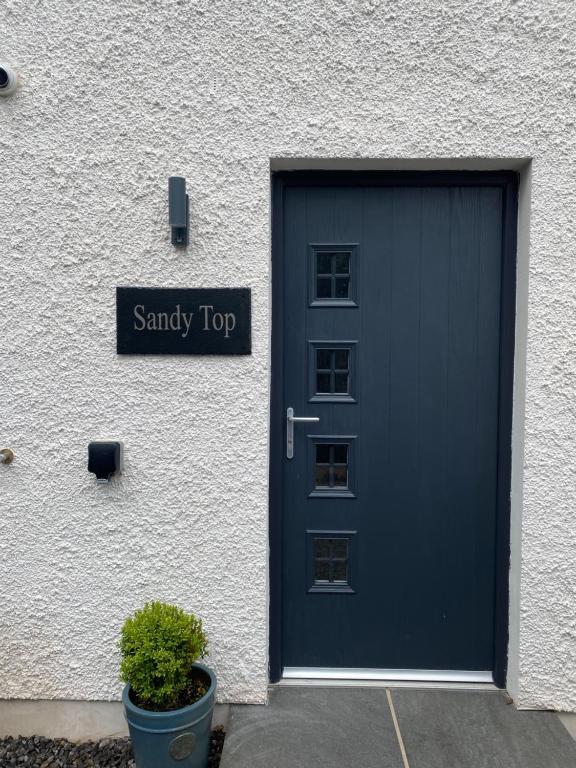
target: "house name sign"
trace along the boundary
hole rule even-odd
[[[116,291],[117,343],[117,354],[196,355],[243,355],[251,353],[251,293],[249,288],[186,289],[118,287]]]

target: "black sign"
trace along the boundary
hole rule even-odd
[[[251,353],[251,293],[249,288],[181,289],[117,287],[117,354],[245,355]]]

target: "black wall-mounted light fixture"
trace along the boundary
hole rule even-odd
[[[120,441],[95,441],[88,444],[88,471],[95,474],[98,483],[108,483],[113,475],[121,471],[122,445]]]
[[[16,90],[18,83],[18,76],[12,67],[4,63],[0,63],[0,96],[8,96],[13,94]]]
[[[178,246],[187,246],[189,239],[188,233],[189,225],[189,200],[186,191],[186,181],[184,177],[177,176],[169,177],[169,220],[172,231],[172,244]]]

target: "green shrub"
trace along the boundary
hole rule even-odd
[[[119,645],[122,657],[121,666],[121,679],[130,685],[137,698],[149,707],[161,710],[172,708],[188,685],[192,664],[207,654],[207,639],[200,619],[176,606],[151,601],[126,620],[123,626]]]

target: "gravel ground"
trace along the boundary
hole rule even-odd
[[[113,739],[106,739],[95,742],[74,743],[63,739],[50,739],[37,736],[31,737],[8,737],[0,740],[0,768],[9,768],[13,766],[29,768],[136,768],[133,757],[129,738]],[[218,768],[225,736],[224,729],[220,726],[213,730],[208,768]]]

